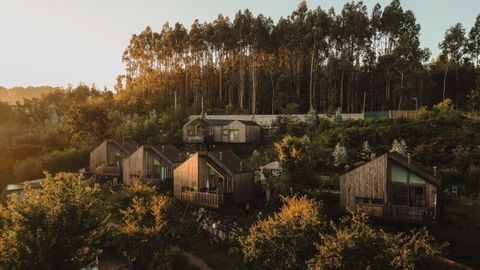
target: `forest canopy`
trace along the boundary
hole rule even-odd
[[[270,18],[262,14],[255,15],[248,10],[240,11],[232,18],[221,15],[211,22],[194,21],[189,28],[179,23],[167,23],[158,31],[148,27],[140,33],[133,35],[123,57],[125,72],[117,77],[117,100],[141,110],[148,110],[153,107],[170,105],[177,101],[198,112],[200,99],[205,98],[208,110],[218,113],[246,113],[275,114],[288,112],[305,113],[312,108],[320,112],[332,112],[339,108],[344,112],[378,111],[392,109],[417,109],[423,105],[429,107],[447,98],[451,98],[458,109],[478,109],[480,37],[480,15],[473,27],[467,30],[459,23],[446,31],[444,40],[439,43],[441,54],[430,62],[431,54],[429,48],[422,48],[419,40],[421,28],[412,10],[403,10],[399,0],[394,0],[384,8],[379,4],[369,8],[361,1],[348,2],[339,12],[332,9],[309,8],[304,0],[289,16],[279,19],[276,23]]]

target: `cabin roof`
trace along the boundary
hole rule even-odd
[[[232,151],[229,150],[225,151],[210,151],[205,154],[208,156],[219,165],[223,167],[233,174],[236,174],[244,172],[249,172],[253,171],[251,167],[249,166],[244,162],[235,154]],[[202,153],[199,154],[202,155]]]
[[[135,140],[131,139],[121,139],[117,140],[113,139],[109,139],[111,140],[107,140],[107,142],[112,142],[117,145],[129,155],[136,151],[140,146]]]
[[[160,144],[153,146],[153,147],[157,152],[163,154],[170,162],[175,163],[181,162],[185,160],[186,160],[186,156],[184,152],[181,151],[176,147],[172,144]]]
[[[222,126],[230,124],[234,120],[220,119],[201,119],[203,120],[209,124],[215,126]]]
[[[279,171],[283,170],[283,169],[279,161],[273,161],[263,166],[263,169],[269,171]]]
[[[258,123],[254,122],[256,121],[250,120],[237,120],[240,122],[246,125],[255,126],[259,126]]]
[[[388,152],[390,153],[386,153],[386,154],[390,160],[393,160],[402,165],[411,171],[417,174],[422,177],[429,182],[433,184],[438,185],[442,182],[441,181],[438,177],[436,177],[433,171],[419,163],[413,160],[408,161],[408,158],[405,156],[396,152]]]
[[[251,120],[241,120],[221,119],[201,118],[197,118],[188,122],[187,125],[196,121],[202,121],[212,126],[224,126],[229,124],[235,121],[237,121],[245,125],[250,126],[260,126],[255,121]]]

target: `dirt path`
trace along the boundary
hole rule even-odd
[[[200,258],[189,252],[186,252],[184,253],[187,258],[189,263],[194,266],[200,269],[201,270],[213,270],[204,260]]]

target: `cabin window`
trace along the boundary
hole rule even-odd
[[[392,197],[393,204],[400,205],[408,205],[408,188],[407,184],[399,183],[393,183],[392,187],[393,189],[393,199]]]
[[[118,163],[121,159],[122,155],[120,154],[122,153],[117,150],[113,153],[112,154],[114,155],[109,154],[108,161],[108,166],[118,166],[119,163]]]
[[[383,205],[384,203],[383,199],[379,198],[374,198],[360,197],[356,197],[356,204],[364,204],[379,205]]]
[[[238,141],[239,139],[239,131],[237,130],[230,130],[229,137],[229,141]]]
[[[421,207],[425,206],[425,190],[424,186],[410,186],[410,205],[413,206]]]
[[[408,175],[408,171],[398,166],[394,165],[392,165],[391,170],[391,178],[392,182],[401,183],[407,184]]]
[[[160,170],[161,166],[159,160],[156,158],[154,158],[153,161],[153,177],[155,178],[159,177],[160,173]]]
[[[421,207],[425,206],[425,187],[426,183],[425,180],[414,174],[409,172],[401,167],[396,165],[392,165],[391,170],[391,175],[393,194],[393,203],[400,205],[405,205]]]
[[[166,171],[167,171],[165,166],[161,166],[160,171],[160,179],[165,180],[167,178]]]
[[[227,129],[223,129],[222,133],[224,137],[225,136],[228,136],[229,135],[229,131]]]

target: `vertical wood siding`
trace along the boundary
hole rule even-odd
[[[340,205],[343,210],[356,210],[356,201],[357,197],[363,198],[382,199],[386,204],[388,201],[387,190],[386,186],[387,180],[386,176],[387,166],[387,155],[384,155],[353,170],[340,177]],[[376,208],[372,210],[372,214],[379,214],[379,210]]]

